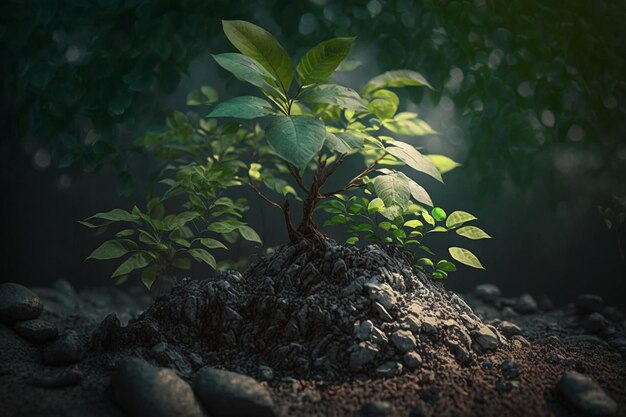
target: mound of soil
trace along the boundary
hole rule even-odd
[[[412,269],[399,254],[390,255],[375,245],[364,249],[329,244],[325,250],[311,250],[305,245],[284,247],[271,257],[257,262],[242,275],[231,272],[206,281],[186,280],[174,287],[170,294],[160,298],[144,313],[125,328],[114,325],[97,338],[96,345],[112,348],[151,347],[160,342],[200,354],[204,362],[260,377],[264,367],[270,367],[281,376],[323,379],[327,381],[345,380],[356,375],[371,377],[392,377],[423,366],[432,367],[454,360],[463,365],[475,364],[480,354],[490,350],[511,348],[510,343],[495,327],[483,323],[459,297],[425,275]],[[167,365],[176,367],[175,361]]]

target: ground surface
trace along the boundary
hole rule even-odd
[[[528,295],[506,299],[495,286],[481,286],[461,299],[445,290],[442,285],[410,270],[401,258],[373,247],[360,250],[336,246],[318,253],[302,248],[287,247],[270,259],[262,260],[244,274],[229,273],[207,281],[187,281],[155,302],[141,289],[98,288],[77,292],[61,280],[49,288],[32,288],[44,307],[39,319],[56,326],[60,336],[45,334],[40,323],[30,323],[36,329],[26,334],[12,318],[0,325],[0,408],[5,416],[79,416],[170,415],[190,404],[179,404],[182,398],[195,397],[185,382],[166,405],[171,379],[190,382],[203,407],[199,415],[207,415],[211,407],[197,377],[207,365],[248,375],[261,382],[257,389],[268,393],[276,416],[532,416],[626,415],[626,340],[624,316],[595,296],[583,296],[567,305],[555,307],[545,298],[537,301]],[[140,357],[145,364],[176,370],[165,378],[144,372],[139,376],[118,370],[128,357]],[[126,400],[111,379],[115,374],[140,401]],[[562,377],[570,370],[584,382],[567,386]],[[248,415],[269,415],[261,407]],[[210,415],[229,415],[215,408]]]

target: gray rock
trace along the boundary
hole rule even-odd
[[[411,332],[406,330],[399,330],[391,334],[391,341],[400,352],[407,352],[411,351],[415,349],[417,344],[415,338]]]
[[[74,331],[70,330],[63,334],[54,341],[44,347],[43,354],[43,363],[55,365],[71,364],[81,361],[83,354],[83,346],[78,334]]]
[[[403,367],[400,363],[393,361],[388,361],[377,367],[375,371],[375,375],[379,377],[391,377],[399,375],[402,373]]]
[[[316,267],[312,263],[308,263],[304,268],[302,272],[300,277],[303,288],[307,288],[321,282],[322,277]]]
[[[433,317],[429,316],[425,316],[421,318],[421,331],[426,334],[432,334],[436,333],[438,325],[438,324],[437,320]]]
[[[538,312],[538,306],[534,298],[529,294],[524,294],[517,299],[514,307],[515,311],[521,314],[532,314]]]
[[[370,341],[376,344],[382,344],[387,343],[388,339],[384,332],[379,329],[369,320],[365,320],[359,325],[355,327],[355,335],[359,340],[364,341]]]
[[[345,278],[345,275],[347,270],[347,266],[344,260],[342,259],[338,259],[334,264],[332,270],[332,275],[339,278]]]
[[[39,317],[43,310],[43,306],[38,296],[26,287],[15,283],[4,283],[0,285],[0,323],[11,324],[21,321],[30,320]]]
[[[603,298],[600,296],[592,294],[583,294],[576,298],[574,305],[581,312],[588,313],[601,312],[604,302]]]
[[[592,313],[587,316],[581,320],[580,325],[586,332],[591,333],[596,333],[600,332],[610,324],[601,314],[596,312],[597,313]]]
[[[273,400],[267,388],[250,377],[225,370],[221,370],[210,367],[205,367],[198,372],[194,378],[193,387],[200,401],[211,416],[216,417],[238,417],[242,416],[257,417],[271,417],[275,416]]]
[[[494,303],[498,301],[501,295],[501,291],[497,286],[490,284],[483,284],[476,286],[475,290],[474,290],[476,297],[487,303]]]
[[[505,336],[510,338],[515,335],[520,335],[522,334],[522,330],[515,324],[508,321],[501,321],[497,326],[501,333]]]
[[[259,365],[258,369],[259,375],[259,376],[261,380],[270,381],[274,379],[274,372],[272,368],[268,366],[263,365]]]
[[[364,284],[367,289],[368,287],[370,298],[374,301],[380,303],[385,309],[390,310],[397,304],[397,298],[395,293],[393,289],[388,284],[375,281],[371,281]]]
[[[481,325],[478,329],[471,332],[472,337],[476,343],[481,349],[488,350],[495,350],[499,346],[499,342],[497,337],[495,333],[485,325]]]
[[[407,352],[403,357],[403,361],[406,366],[411,369],[415,369],[420,367],[421,366],[423,362],[422,358],[417,352],[411,351],[412,352]]]
[[[557,390],[573,405],[585,414],[594,416],[609,415],[614,415],[617,411],[617,404],[612,398],[608,396],[597,382],[583,374],[573,371],[567,371],[561,378],[557,386]]]
[[[379,302],[374,301],[372,305],[372,307],[375,313],[384,321],[385,321],[389,322],[393,320],[393,318],[385,308],[386,307],[382,306]]]
[[[350,348],[351,352],[350,357],[350,361],[349,365],[351,370],[359,370],[364,366],[370,364],[375,358],[379,351],[378,347],[369,342],[361,342],[360,344],[354,345]]]
[[[58,330],[56,325],[47,321],[39,319],[17,322],[13,329],[21,336],[30,342],[39,344],[54,339],[58,336]]]
[[[384,417],[392,415],[393,411],[394,411],[393,406],[390,402],[384,401],[373,401],[362,406],[358,413],[358,417]]]
[[[509,319],[514,318],[519,316],[518,313],[515,312],[512,307],[506,306],[508,307],[504,307],[501,311],[501,314],[502,318],[507,319]]]
[[[502,362],[500,367],[502,376],[506,380],[511,380],[518,379],[522,373],[522,369],[520,365],[513,361],[513,360],[509,358]]]
[[[183,357],[176,348],[173,347],[164,342],[161,342],[154,345],[151,350],[152,355],[159,365],[177,370],[180,374],[187,375],[191,373],[191,368],[188,362]]]
[[[171,369],[154,367],[146,362],[136,358],[129,358],[122,362],[111,381],[114,402],[130,417],[205,417],[204,413],[188,383],[183,380]]]

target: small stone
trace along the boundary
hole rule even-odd
[[[504,307],[501,311],[501,314],[502,318],[507,319],[509,319],[514,318],[519,316],[520,315],[514,311],[512,307],[506,306],[508,307]]]
[[[434,317],[426,316],[422,318],[421,327],[421,331],[426,334],[432,334],[436,333],[437,329],[437,321]]]
[[[136,358],[130,358],[123,361],[111,380],[111,387],[115,403],[130,417],[150,416],[155,417],[204,417],[204,413],[188,383],[183,380],[171,369],[154,367],[146,362]]]
[[[346,273],[347,269],[347,265],[343,259],[339,259],[334,263],[332,271],[332,275],[339,278],[345,278]]]
[[[30,342],[39,344],[54,339],[58,336],[58,330],[56,325],[47,321],[39,319],[25,321],[19,322],[14,326],[14,330],[21,336]]]
[[[538,310],[538,306],[534,298],[529,294],[524,294],[518,298],[514,307],[515,311],[521,314],[535,314]]]
[[[512,338],[513,346],[518,349],[526,347],[528,347],[531,345],[529,341],[527,339],[520,335],[513,335]]]
[[[495,350],[499,346],[499,342],[497,337],[495,333],[485,325],[481,325],[478,329],[471,332],[472,336],[481,349],[488,350]]]
[[[39,317],[43,310],[43,306],[38,296],[26,287],[15,283],[4,283],[0,285],[0,323],[11,324],[21,321],[30,320]]]
[[[364,284],[367,289],[368,287],[370,298],[374,301],[380,303],[385,309],[390,310],[397,304],[397,299],[396,295],[394,291],[388,284],[384,283],[380,283],[376,281],[371,281]]]
[[[617,322],[622,321],[624,318],[624,314],[617,308],[613,306],[607,306],[602,309],[602,313],[601,314],[606,318],[612,321]]]
[[[497,326],[501,333],[507,337],[511,338],[512,336],[516,335],[520,335],[522,334],[522,330],[515,324],[508,321],[501,321]]]
[[[353,345],[350,349],[351,350],[350,359],[350,369],[355,370],[359,370],[364,366],[372,362],[376,356],[378,354],[379,350],[376,346],[369,342],[362,342],[357,345]]]
[[[592,294],[583,294],[576,298],[574,305],[578,310],[583,313],[591,313],[600,312],[603,306],[604,302],[603,298],[600,296]]]
[[[407,352],[403,357],[403,361],[406,366],[411,369],[415,369],[420,367],[421,366],[423,362],[422,358],[417,352],[411,351],[412,352]]]
[[[270,393],[267,388],[250,377],[225,370],[221,370],[210,367],[205,367],[197,373],[193,383],[194,389],[200,401],[211,416],[216,417],[238,417],[242,416],[255,417],[275,417],[274,404]]]
[[[509,358],[502,362],[500,367],[502,375],[505,380],[509,380],[518,379],[522,372],[521,366]]]
[[[475,290],[474,290],[476,297],[487,303],[496,303],[499,299],[501,295],[501,291],[497,286],[490,284],[483,284],[476,286]]]
[[[44,363],[53,365],[72,364],[78,362],[82,359],[83,351],[82,343],[78,335],[75,331],[70,330],[63,334],[54,341],[43,348],[43,359]]]
[[[403,352],[407,352],[411,351],[415,349],[417,345],[416,340],[412,333],[406,330],[398,330],[391,335],[391,341],[399,351]]]
[[[385,308],[386,307],[382,306],[379,302],[374,301],[372,305],[374,312],[384,321],[385,321],[389,322],[393,320],[393,318]]]
[[[365,320],[359,324],[355,324],[354,332],[357,339],[364,341],[369,339],[373,329],[374,325],[371,320]]]
[[[434,403],[439,399],[440,395],[440,389],[437,387],[428,387],[430,388],[425,388],[421,390],[420,389],[419,395],[422,400],[427,402],[430,403]]]
[[[65,371],[55,375],[38,375],[31,378],[28,382],[31,385],[46,388],[59,388],[77,385],[82,381],[83,377],[81,371],[71,370],[69,371]]]
[[[592,313],[585,317],[580,323],[581,327],[588,333],[596,333],[600,332],[610,324],[601,314],[596,312],[597,313]]]
[[[402,373],[403,368],[401,364],[397,362],[393,361],[388,361],[376,368],[375,372],[376,376],[383,377],[391,377],[399,375]]]
[[[177,349],[164,342],[160,342],[152,347],[151,351],[152,355],[159,365],[177,370],[183,375],[187,375],[191,372],[191,368],[187,361],[182,356]]]
[[[583,374],[573,371],[567,371],[561,378],[557,386],[558,391],[577,408],[584,413],[595,416],[606,415],[614,415],[617,411],[617,404],[612,398],[608,396],[597,382]]]
[[[511,391],[516,387],[519,386],[519,381],[515,380],[507,380],[503,378],[499,378],[496,382],[495,384],[496,390],[500,393],[507,393]]]
[[[390,416],[393,412],[393,405],[386,401],[375,401],[366,404],[362,406],[358,413],[358,417],[383,417]]]
[[[303,269],[300,277],[303,288],[307,288],[316,284],[320,282],[322,278],[318,270],[312,263],[308,263]]]
[[[266,381],[272,381],[274,378],[274,372],[272,368],[268,366],[262,365],[258,366],[258,371],[260,379]]]

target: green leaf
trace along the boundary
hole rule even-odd
[[[353,245],[357,243],[359,241],[359,237],[354,236],[352,237],[348,237],[350,238],[346,239],[346,243],[349,244]]]
[[[278,82],[276,86],[286,95],[290,88],[293,77],[293,69],[291,59],[285,50],[271,34],[262,28],[245,21],[233,20],[235,21],[222,21],[224,33],[232,44],[243,54],[259,62]]]
[[[114,240],[110,240],[105,242],[91,253],[87,259],[96,259],[100,260],[115,259],[120,257],[134,250],[137,250],[137,244],[131,240],[125,239],[118,239]]]
[[[438,269],[447,272],[453,272],[457,270],[456,265],[453,263],[444,259],[445,260],[440,260],[436,265],[436,269]]]
[[[332,133],[328,132],[325,140],[324,145],[332,151],[342,154],[348,153],[354,150],[363,148],[363,138],[357,135],[353,134],[349,132],[342,132]]]
[[[142,271],[141,278],[141,280],[145,287],[150,291],[151,287],[156,279],[156,277],[157,269],[153,267],[149,267]]]
[[[408,181],[404,178],[396,173],[385,175],[379,175],[372,180],[376,194],[384,201],[386,206],[392,206],[396,205],[404,208],[408,203],[410,198],[410,190]]]
[[[458,247],[450,247],[449,250],[450,255],[456,260],[468,266],[478,269],[485,269],[482,265],[479,260],[473,253],[466,249]]]
[[[205,105],[209,105],[214,103],[218,101],[218,96],[217,92],[213,87],[207,86],[202,86],[199,90],[195,90],[190,92],[187,97],[187,105],[194,106]]]
[[[210,231],[222,234],[232,232],[236,230],[245,225],[244,223],[237,220],[223,220],[225,221],[220,221],[212,223],[207,227],[207,230]]]
[[[430,267],[434,269],[434,264],[432,260],[428,258],[422,257],[424,258],[420,258],[416,261],[418,265],[426,266]]]
[[[317,103],[334,105],[346,109],[365,111],[368,109],[357,92],[349,88],[334,84],[322,84],[311,88],[301,95],[301,100],[308,103]]]
[[[449,158],[447,156],[435,154],[430,154],[425,156],[430,159],[442,175],[462,165]]]
[[[427,246],[423,245],[419,245],[418,247],[425,252],[429,254],[434,256],[436,254]]]
[[[146,267],[147,265],[155,259],[155,256],[147,252],[140,252],[132,255],[117,268],[113,273],[112,278],[128,274],[134,270]]]
[[[199,262],[203,262],[210,266],[214,269],[216,269],[216,261],[214,257],[210,253],[204,249],[195,249],[189,249],[188,254],[190,255]]]
[[[348,72],[353,71],[362,65],[361,61],[349,59],[344,59],[339,65],[336,69],[335,71],[338,72]]]
[[[217,55],[212,55],[216,62],[222,67],[233,74],[238,80],[247,82],[265,91],[272,92],[277,92],[279,96],[284,95],[277,88],[269,83],[276,85],[277,81],[272,74],[265,69],[259,62],[245,55],[236,53],[224,53]]]
[[[492,237],[481,229],[477,227],[473,226],[464,226],[456,230],[456,233],[460,235],[469,239],[476,240],[490,238]]]
[[[424,219],[429,225],[434,226],[435,224],[435,219],[426,211],[422,211],[421,214]]]
[[[215,239],[209,238],[201,238],[197,239],[202,245],[209,249],[219,249],[217,248],[223,249],[227,249],[227,247],[221,242]]]
[[[136,232],[135,231],[134,229],[125,229],[116,233],[116,237],[120,238],[125,237],[127,237],[132,235]]]
[[[327,40],[320,43],[306,52],[299,62],[296,69],[300,86],[322,81],[326,79],[336,70],[339,65],[349,54],[355,38],[341,37]]]
[[[261,244],[262,242],[260,237],[254,229],[247,225],[243,225],[238,228],[238,229],[241,235],[245,240],[259,243]]]
[[[187,211],[178,214],[174,217],[168,223],[168,230],[170,230],[181,227],[190,221],[200,217],[199,213],[191,211]]]
[[[240,96],[218,104],[206,117],[233,117],[243,119],[252,119],[260,117],[278,115],[279,113],[269,102],[258,97],[250,96]]]
[[[410,193],[414,200],[421,203],[425,204],[429,206],[434,206],[431,198],[427,191],[420,185],[415,181],[407,176],[403,173],[399,172],[399,174],[405,177],[409,183]]]
[[[191,268],[191,261],[189,258],[179,257],[174,259],[173,258],[172,265],[175,267],[179,269],[188,270]]]
[[[92,219],[99,219],[113,221],[121,221],[136,222],[139,218],[139,217],[126,211],[122,209],[117,208],[108,212],[98,213],[88,218],[87,220]]]
[[[448,276],[446,272],[441,270],[437,270],[432,273],[432,277],[438,279],[443,279],[448,277],[446,276]]]
[[[404,112],[402,113],[398,113],[393,119],[384,121],[382,125],[389,130],[400,135],[413,136],[422,136],[438,133],[429,125],[423,120],[418,118],[418,116],[414,113]]]
[[[449,229],[453,228],[469,221],[476,220],[477,218],[471,214],[464,211],[453,211],[448,217],[446,221],[446,227]]]
[[[385,205],[384,201],[380,198],[376,198],[372,199],[369,203],[367,208],[368,214],[373,215],[371,214],[377,213],[383,210],[385,206]]]
[[[433,218],[437,221],[442,221],[446,219],[446,213],[442,208],[438,207],[434,207],[431,211],[431,214]]]
[[[404,225],[406,227],[413,228],[422,227],[423,225],[423,224],[420,220],[414,219],[415,220],[410,220],[405,222]]]
[[[374,92],[368,106],[369,110],[381,119],[388,119],[394,116],[398,108],[400,100],[396,94],[389,90],[383,90],[385,89]]]
[[[290,116],[276,117],[267,128],[266,133],[267,141],[281,158],[293,164],[298,168],[303,169],[322,147],[326,136],[326,130],[324,124],[318,119],[311,116],[300,115],[298,116]]]
[[[397,141],[393,143],[393,146],[386,147],[386,151],[406,164],[413,169],[426,174],[436,179],[441,182],[443,182],[441,175],[432,162],[411,145],[404,142]]]
[[[421,86],[426,86],[431,89],[433,88],[422,75],[417,72],[409,70],[392,70],[384,73],[373,78],[363,87],[362,92],[364,96],[376,90],[389,87]]]

